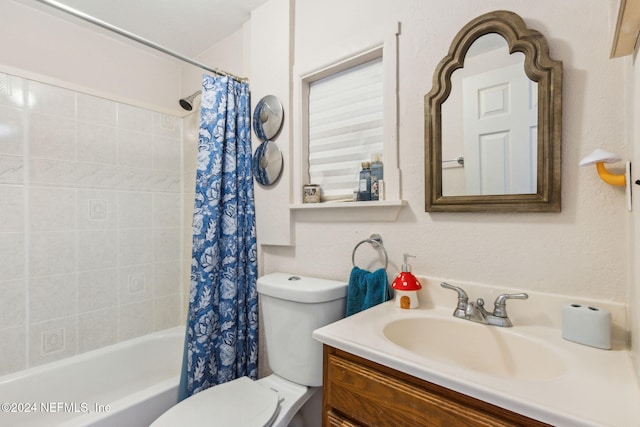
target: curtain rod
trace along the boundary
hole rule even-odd
[[[116,33],[127,38],[180,60],[220,76],[224,76],[231,77],[242,82],[248,82],[249,78],[240,77],[228,72],[218,69],[209,67],[196,61],[132,33],[89,15],[85,13],[53,0],[35,0],[41,3],[49,6],[61,11],[108,30]]]

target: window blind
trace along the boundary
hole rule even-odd
[[[353,67],[310,83],[309,88],[309,167],[310,183],[321,185],[323,200],[331,200],[351,198],[357,186],[362,161],[371,161],[372,153],[383,153],[383,66],[382,57]]]

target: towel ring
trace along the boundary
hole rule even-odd
[[[352,254],[352,263],[354,267],[356,266],[355,259],[355,254],[359,246],[360,246],[364,243],[369,243],[376,247],[381,249],[384,254],[384,259],[385,271],[388,266],[388,255],[386,250],[383,245],[381,236],[378,234],[372,234],[369,238],[361,241],[354,247]]]

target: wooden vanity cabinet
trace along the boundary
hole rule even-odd
[[[473,426],[549,426],[538,421],[403,373],[326,345],[324,349],[323,394],[323,427],[411,427],[434,426],[450,427]]]

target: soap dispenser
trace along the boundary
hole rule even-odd
[[[395,302],[398,307],[405,309],[413,309],[419,306],[417,291],[423,288],[422,286],[416,277],[411,272],[411,268],[407,261],[408,256],[415,258],[415,256],[404,253],[404,262],[402,266],[402,272],[393,280],[392,287],[395,292]]]

